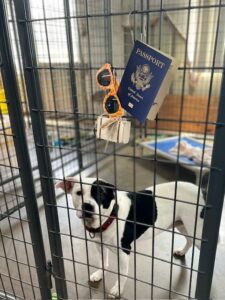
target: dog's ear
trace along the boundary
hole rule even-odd
[[[77,182],[76,177],[68,177],[64,180],[60,181],[55,184],[56,189],[57,188],[61,188],[62,189],[67,193],[71,193],[72,190],[75,183]]]
[[[115,186],[107,182],[103,182],[101,186],[101,188],[102,188],[104,192],[107,197],[113,199],[115,196]]]
[[[93,182],[93,185],[91,189],[91,195],[96,201],[99,205],[103,204],[103,208],[107,208],[106,209],[110,206],[111,200],[115,198],[115,186],[107,182],[100,180],[95,180],[97,181]]]
[[[107,182],[105,182],[102,187],[103,187],[104,193],[103,199],[102,200],[103,208],[108,208],[110,206],[111,200],[115,198],[115,186]]]

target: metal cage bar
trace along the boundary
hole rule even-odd
[[[14,1],[20,43],[23,50],[22,53],[24,73],[26,84],[32,124],[39,168],[42,188],[44,203],[48,203],[56,204],[55,192],[53,182],[50,178],[52,177],[52,171],[49,153],[43,146],[47,144],[47,139],[45,123],[41,110],[43,106],[38,76],[37,72],[26,69],[27,66],[36,66],[36,61],[35,48],[33,40],[33,34],[31,26],[28,24],[21,23],[20,20],[30,18],[29,1],[25,0]],[[48,227],[49,229],[49,238],[52,254],[56,254],[58,258],[52,255],[52,262],[54,275],[56,276],[60,275],[63,279],[65,275],[64,266],[62,259],[62,246],[60,237],[57,234],[55,235],[50,234],[52,229],[58,232],[60,231],[57,208],[51,208],[45,205],[45,209]],[[67,288],[64,280],[55,277],[56,287],[58,298],[67,299]]]
[[[27,215],[29,220],[29,227],[33,244],[33,249],[36,265],[41,295],[43,299],[50,299],[51,297],[50,288],[48,284],[46,268],[46,260],[42,235],[35,192],[33,181],[32,171],[29,157],[23,119],[22,118],[22,113],[17,83],[12,55],[5,11],[4,1],[0,0],[0,33],[1,37],[0,44],[0,51],[2,60],[1,65],[1,70],[6,93],[7,100],[11,124],[13,133],[15,148],[17,156],[18,166],[21,179],[22,188],[24,192],[24,199],[26,206]]]
[[[212,169],[210,173],[209,184],[206,204],[206,208],[202,236],[204,240],[202,241],[199,262],[199,269],[200,273],[198,274],[196,292],[196,299],[209,299],[213,275],[216,254],[219,232],[222,211],[224,199],[225,187],[225,159],[224,155],[225,149],[225,101],[224,103],[225,95],[225,71],[224,69],[222,83],[218,117],[217,122],[212,159]]]

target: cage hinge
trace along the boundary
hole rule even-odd
[[[46,271],[47,275],[47,280],[48,288],[51,289],[52,289],[52,276],[54,276],[53,272],[53,268],[52,263],[49,259],[49,261],[47,261]]]

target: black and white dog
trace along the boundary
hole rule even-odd
[[[184,256],[193,243],[192,237],[194,233],[196,223],[195,220],[197,203],[204,205],[204,201],[201,193],[198,201],[198,186],[187,182],[172,182],[159,184],[136,193],[130,193],[122,191],[116,191],[114,186],[102,180],[94,178],[82,178],[82,184],[77,177],[69,177],[65,181],[61,181],[56,184],[56,188],[61,188],[72,195],[73,202],[76,212],[78,218],[83,219],[86,230],[89,231],[90,235],[96,242],[98,250],[101,254],[101,241],[105,244],[115,246],[109,248],[113,251],[117,252],[118,240],[120,244],[119,248],[120,272],[123,276],[120,276],[120,293],[123,293],[129,266],[129,257],[132,242],[142,236],[145,238],[151,237],[152,233],[151,227],[155,223],[154,235],[158,234],[164,229],[169,229],[175,224],[179,223],[179,231],[186,236],[186,243],[183,248],[175,251],[174,254],[180,257]],[[95,282],[100,281],[103,276],[102,266],[100,261],[99,269],[90,276],[90,281]],[[115,297],[119,297],[119,283],[117,281],[110,291],[108,296]],[[197,227],[196,237],[201,237],[202,225],[203,221],[198,212]],[[104,270],[106,270],[109,264],[108,255],[108,249],[104,247]],[[194,244],[199,248],[201,243],[197,239]],[[176,210],[174,212],[174,200],[176,194]],[[133,221],[136,220],[136,227]]]

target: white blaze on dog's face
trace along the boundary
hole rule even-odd
[[[72,198],[75,209],[77,210],[76,213],[78,217],[84,219],[86,224],[90,227],[97,228],[101,226],[110,215],[112,210],[115,203],[115,190],[114,186],[106,182],[101,179],[91,178],[82,178],[82,183],[80,182],[79,177],[67,177],[65,183],[62,181],[57,183],[56,186],[57,188],[61,188],[72,195]],[[99,217],[101,213],[101,218]]]

